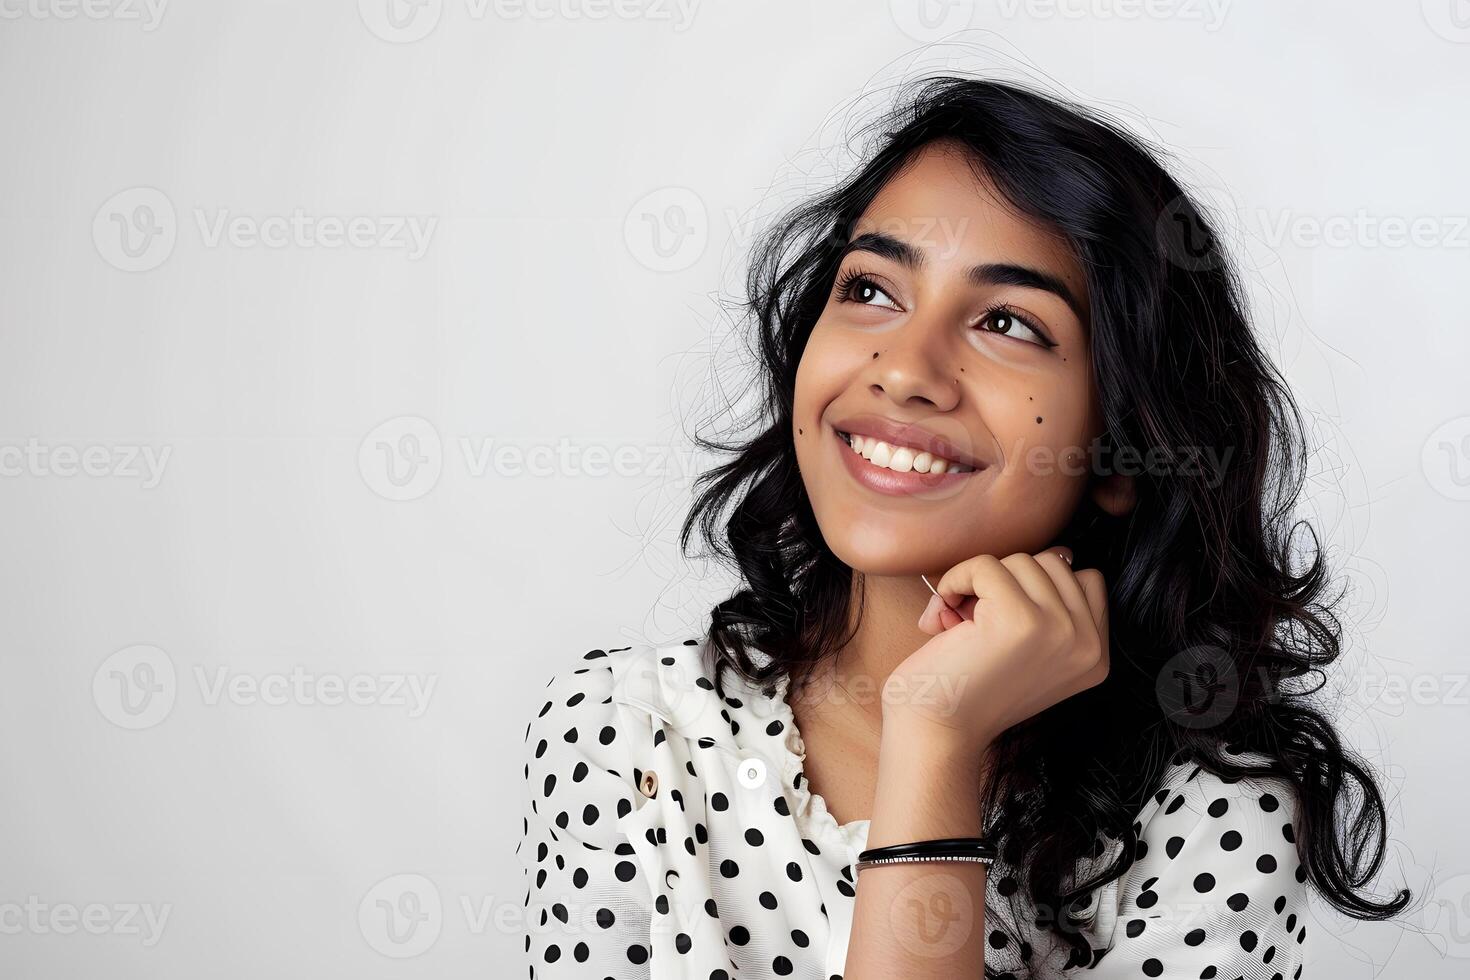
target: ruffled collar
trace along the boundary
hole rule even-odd
[[[662,719],[672,730],[701,745],[722,747],[735,756],[741,779],[760,780],[774,776],[780,779],[800,832],[824,851],[838,847],[853,859],[866,841],[870,821],[866,819],[839,823],[828,811],[825,799],[812,791],[804,772],[806,747],[787,699],[791,679],[784,673],[759,685],[733,671],[725,671],[725,697],[717,694],[710,666],[715,660],[708,632],[701,639],[657,647],[636,647],[614,653],[611,664],[614,674],[613,700],[634,705]],[[760,666],[770,662],[766,655],[755,650],[753,658]]]

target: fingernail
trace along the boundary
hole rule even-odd
[[[937,615],[940,604],[939,596],[931,594],[925,608],[920,617],[921,622],[924,618],[936,613]]]

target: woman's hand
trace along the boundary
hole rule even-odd
[[[959,615],[933,597],[919,620],[919,627],[934,637],[909,656],[890,675],[883,690],[884,722],[922,731],[928,736],[951,740],[961,749],[982,752],[1006,729],[1083,690],[1103,682],[1109,670],[1107,601],[1103,577],[1097,569],[1072,570],[1070,549],[1058,545],[1034,556],[1020,552],[1001,559],[986,554],[954,565],[934,586],[938,593]]]

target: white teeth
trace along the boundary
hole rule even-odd
[[[961,464],[932,454],[926,451],[917,451],[909,447],[892,445],[874,438],[853,434],[845,434],[852,449],[873,464],[899,472],[914,472],[940,474],[947,472],[961,473],[973,471],[974,467]]]

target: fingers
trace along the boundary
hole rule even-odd
[[[1068,549],[1057,547],[1036,555],[1037,564],[1048,572],[1061,599],[1078,630],[1095,630],[1097,624],[1088,598],[1081,585],[1080,578],[1084,570],[1073,573],[1071,562],[1062,556],[1064,552],[1070,557]]]
[[[1014,601],[1030,601],[1025,592],[1008,569],[994,555],[980,555],[956,565],[943,575],[935,585],[935,589],[949,607],[957,607],[972,596],[981,603],[990,600],[1008,598]]]
[[[919,620],[920,628],[933,636],[961,622],[974,619],[976,607],[982,601],[1008,595],[1014,598],[1023,598],[1040,608],[1067,615],[1079,630],[1091,627],[1106,641],[1107,607],[1106,589],[1100,572],[1092,569],[1073,571],[1071,564],[1073,554],[1070,548],[1058,544],[1034,556],[1019,553],[1000,560],[990,555],[981,555],[954,566],[934,584],[939,596],[932,596]]]
[[[1076,573],[1075,577],[1078,585],[1085,596],[1091,617],[1101,636],[1105,639],[1108,635],[1108,607],[1106,586],[1101,572],[1095,569],[1084,569]]]
[[[1051,567],[1067,566],[1056,549],[1050,549],[1039,556],[1024,553],[1017,553],[1006,557],[1001,562],[1012,574],[1025,591],[1035,606],[1050,615],[1071,621],[1071,615],[1058,590]],[[1037,557],[1045,557],[1048,563],[1044,566]]]

